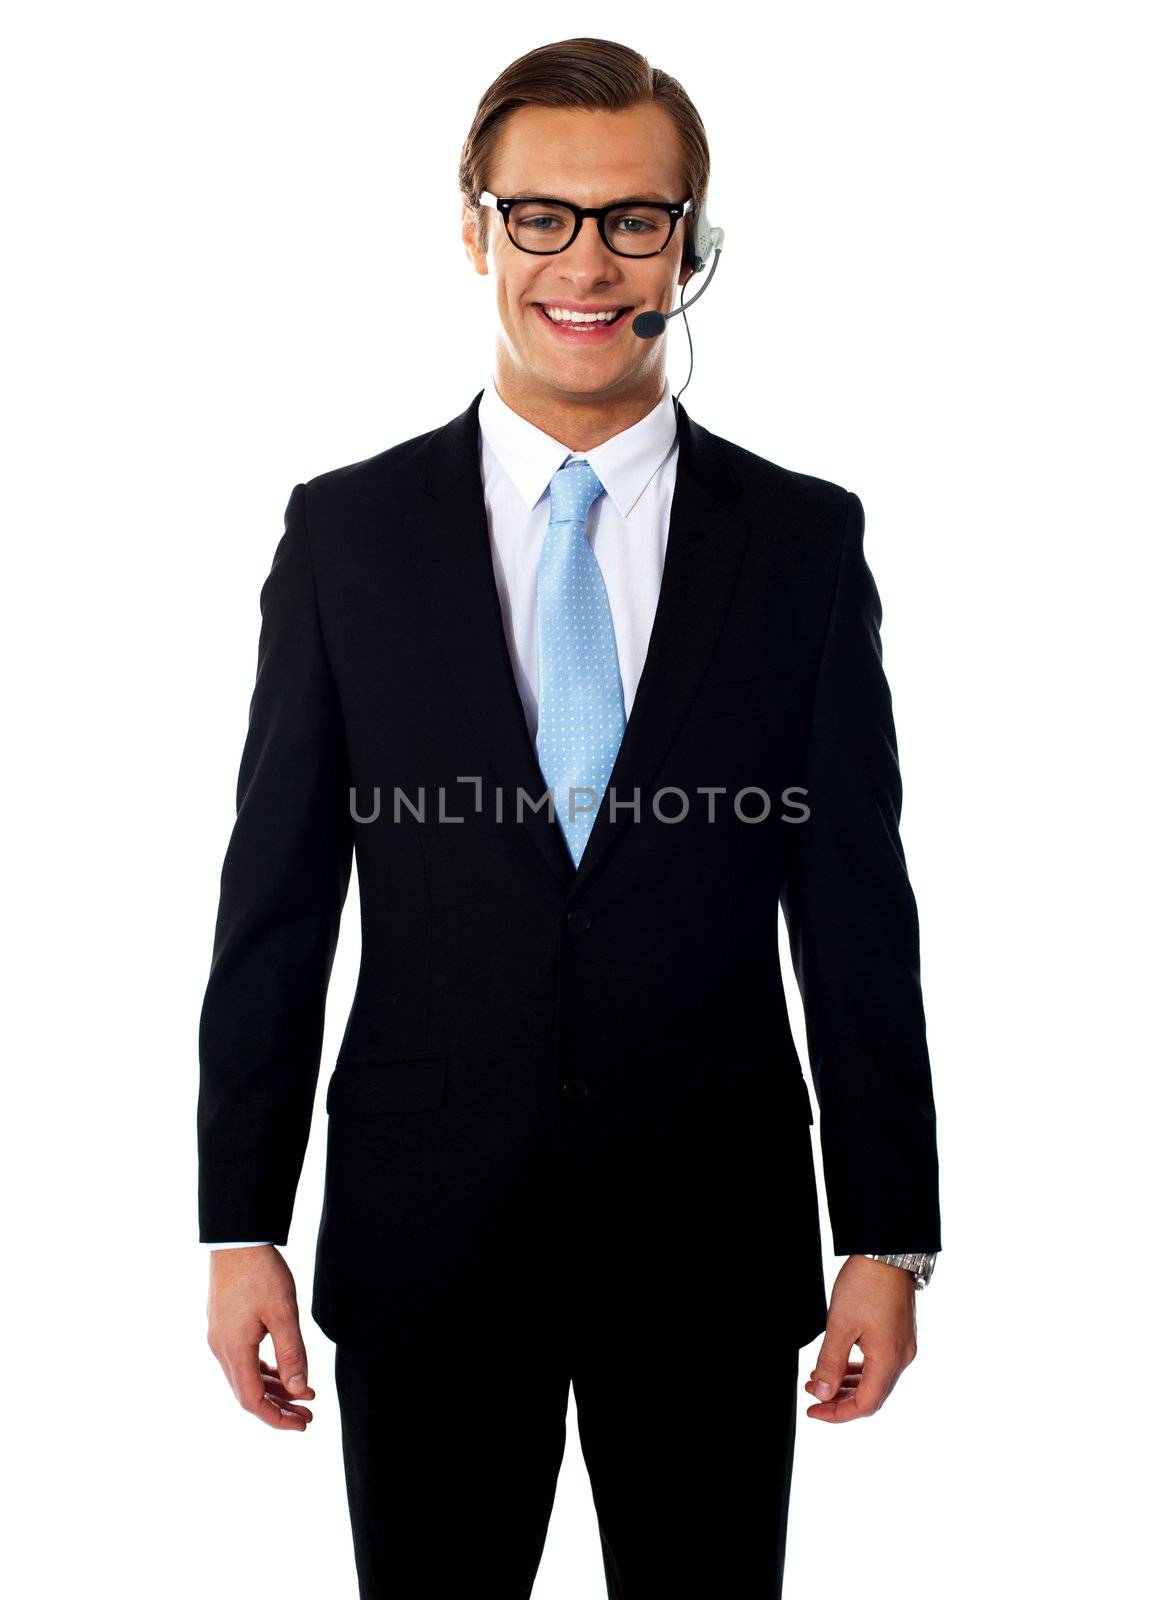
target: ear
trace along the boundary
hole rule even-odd
[[[461,239],[477,273],[481,275],[487,275],[489,270],[486,254],[479,249],[477,224],[471,208],[465,199],[462,203],[462,218]]]

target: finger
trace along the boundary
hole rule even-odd
[[[831,1398],[836,1398],[858,1387],[860,1380],[860,1375],[855,1373],[848,1373],[844,1378],[837,1395]],[[816,1393],[814,1381],[808,1380],[804,1385],[805,1390],[815,1397]]]
[[[308,1407],[290,1402],[286,1404],[274,1400],[274,1402],[278,1407],[282,1417],[296,1416],[306,1423],[313,1420],[313,1413]]]
[[[835,1407],[849,1396],[854,1394],[855,1389],[842,1385],[839,1390],[826,1400],[818,1400],[813,1387],[808,1387],[808,1393],[813,1395],[816,1400],[816,1405],[808,1409],[808,1415],[817,1415],[825,1420],[832,1420],[835,1416]]]
[[[280,1378],[276,1368],[261,1359],[260,1368],[264,1376],[266,1391],[282,1403],[287,1403],[295,1398],[306,1399],[315,1399],[315,1390],[309,1386],[298,1396],[292,1396]]]
[[[841,1323],[828,1326],[812,1375],[815,1394],[822,1400],[830,1400],[840,1389],[845,1374],[851,1369],[849,1358],[855,1336],[847,1330],[847,1325]]]
[[[808,1409],[806,1414],[816,1419],[838,1423],[855,1420],[873,1415],[879,1410],[894,1384],[899,1372],[899,1363],[893,1349],[885,1348],[879,1351],[865,1354],[860,1380],[853,1388],[847,1389]]]
[[[834,1394],[825,1397],[818,1394],[815,1381],[818,1373],[818,1368],[812,1370],[811,1377],[804,1385],[804,1389],[817,1400],[834,1400],[859,1384],[864,1362],[860,1360],[850,1360],[839,1388]]]
[[[302,1397],[308,1388],[307,1373],[307,1359],[297,1317],[289,1312],[269,1326],[276,1356],[275,1373],[291,1395],[296,1398]]]
[[[282,1405],[290,1405],[298,1399],[315,1399],[315,1391],[309,1387],[299,1396],[291,1395],[279,1380],[265,1378],[265,1392],[278,1403]]]
[[[259,1344],[249,1344],[226,1353],[230,1378],[240,1405],[269,1426],[288,1431],[303,1431],[308,1421],[292,1407],[281,1404],[267,1392],[265,1381],[258,1355]]]

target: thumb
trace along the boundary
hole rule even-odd
[[[816,1394],[820,1400],[830,1399],[839,1391],[846,1373],[850,1354],[851,1342],[829,1332],[824,1339],[812,1376]]]
[[[277,1370],[281,1381],[292,1394],[302,1395],[308,1386],[307,1380],[308,1374],[307,1358],[298,1321],[295,1316],[289,1315],[277,1326],[269,1328],[275,1352]]]

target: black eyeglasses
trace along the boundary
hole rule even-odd
[[[497,210],[502,215],[508,237],[519,250],[535,254],[557,254],[569,247],[578,234],[585,217],[595,217],[602,240],[614,253],[633,258],[653,256],[662,252],[670,242],[677,222],[693,209],[690,197],[677,205],[643,198],[620,200],[605,208],[579,207],[557,198],[536,196],[497,197],[486,190],[479,195],[479,203]]]

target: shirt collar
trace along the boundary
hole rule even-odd
[[[570,457],[587,459],[622,517],[627,517],[676,442],[677,431],[674,401],[666,378],[659,402],[640,420],[587,452],[574,452],[513,410],[498,393],[492,375],[482,394],[477,413],[484,447],[489,448],[531,511],[548,489],[552,477]]]

